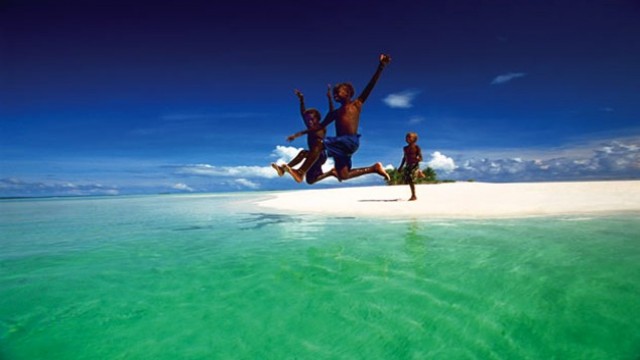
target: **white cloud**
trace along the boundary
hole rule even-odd
[[[278,145],[272,152],[271,157],[277,158],[276,163],[281,164],[290,162],[293,158],[297,156],[299,152],[303,150],[302,148],[297,148],[289,146],[284,146]],[[333,158],[328,158],[326,162],[322,166],[323,172],[327,172],[331,170],[335,166]],[[295,168],[299,167],[301,165],[296,165]],[[325,180],[325,182],[330,180],[331,179]]]
[[[271,178],[277,177],[277,175],[273,169],[269,166],[217,166],[206,164],[192,164],[188,165],[180,166],[176,172],[177,174],[184,175],[209,176],[214,177],[248,177]]]
[[[401,108],[403,109],[410,108],[413,106],[411,102],[420,92],[408,90],[398,93],[394,94],[390,94],[382,100],[383,102],[392,108]]]
[[[216,177],[246,178],[264,178],[269,179],[278,177],[277,173],[273,170],[269,163],[264,166],[219,166],[207,164],[189,164],[177,167],[176,174],[181,175]],[[287,146],[282,146],[278,145],[272,152],[270,156],[277,159],[274,162],[281,164],[289,162],[303,149]],[[332,159],[328,159],[323,166],[323,171],[328,171],[333,168],[334,164]]]
[[[183,183],[177,183],[173,185],[172,188],[176,190],[186,191],[193,192],[194,190],[194,189]]]
[[[427,162],[427,166],[428,166],[437,171],[439,170],[448,173],[454,171],[457,167],[453,159],[437,151],[431,154],[431,159]]]
[[[276,163],[280,164],[287,163],[293,159],[299,152],[303,150],[302,148],[298,148],[289,146],[284,146],[278,145],[272,152],[271,157],[277,158]]]
[[[330,156],[322,167],[323,172],[327,172],[334,168],[335,166],[333,158],[330,158]]]
[[[468,158],[451,175],[457,179],[474,179],[482,181],[535,181],[609,179],[623,179],[640,178],[640,139],[626,139],[624,140],[611,140],[597,144],[587,153],[582,151],[568,152],[568,155],[546,158],[535,158],[525,159],[521,157],[489,158]]]
[[[511,81],[517,78],[524,77],[527,73],[523,73],[519,72],[521,73],[510,73],[499,75],[493,79],[494,80],[490,83],[493,85],[499,84],[503,84]]]
[[[261,186],[257,183],[244,178],[234,179],[234,183],[241,186],[242,187],[244,187],[252,189],[257,189]]]

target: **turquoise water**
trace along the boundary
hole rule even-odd
[[[257,194],[16,200],[0,201],[0,359],[638,359],[640,355],[640,224],[637,214],[507,220],[383,220],[276,214],[250,205]]]

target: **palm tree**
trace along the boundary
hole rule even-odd
[[[401,173],[396,169],[388,169],[386,170],[390,177],[390,181],[386,181],[388,185],[398,185],[403,184],[402,177],[402,173]]]
[[[430,167],[428,167],[421,171],[424,173],[425,177],[415,179],[415,184],[435,183],[439,182],[435,170]],[[386,181],[388,185],[401,185],[405,184],[403,180],[403,174],[396,169],[388,169],[387,172],[390,177],[390,181]]]
[[[435,170],[430,167],[428,167],[423,170],[423,172],[425,176],[424,178],[420,179],[420,183],[433,183],[438,182],[437,175],[435,171]]]

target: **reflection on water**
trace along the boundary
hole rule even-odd
[[[261,229],[266,226],[276,225],[281,224],[295,224],[301,222],[300,218],[297,218],[293,216],[280,214],[260,213],[250,213],[248,217],[238,221],[242,224],[250,224],[254,226],[241,227],[242,230],[250,230]]]

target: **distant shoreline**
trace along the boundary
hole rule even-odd
[[[257,206],[285,212],[331,215],[407,218],[513,218],[551,216],[569,214],[595,214],[640,211],[640,180],[622,180],[614,181],[504,183],[460,182],[423,185],[417,185],[417,201],[406,201],[411,196],[407,185],[354,187],[274,192],[271,198],[257,202]]]

